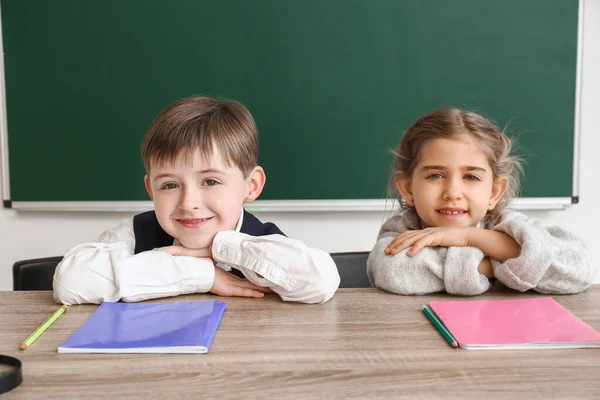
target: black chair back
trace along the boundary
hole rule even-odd
[[[13,290],[17,291],[32,290],[52,290],[53,286],[53,278],[56,267],[63,257],[60,256],[56,257],[51,257],[18,261],[13,266]],[[366,273],[366,261],[370,252],[355,252],[333,253],[331,255],[337,267],[341,279],[340,288],[367,288],[371,286]]]
[[[53,278],[56,267],[63,257],[59,256],[57,257],[51,257],[18,261],[13,266],[13,290],[17,291],[36,290],[53,290]]]
[[[371,287],[370,283],[367,276],[366,270],[367,260],[370,252],[356,252],[332,253],[331,256],[336,264],[341,279],[340,288],[367,288]]]

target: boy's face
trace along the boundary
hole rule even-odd
[[[416,209],[417,213],[426,226],[431,227],[453,226],[458,227],[476,226],[484,218],[488,211],[492,210],[505,192],[507,187],[507,178],[499,178],[495,180],[487,157],[478,141],[472,136],[468,134],[450,138],[438,138],[425,141],[419,153],[419,161],[410,177],[399,176],[396,183],[405,201]]]
[[[258,197],[265,183],[265,175],[261,167],[255,167],[246,180],[238,166],[227,166],[219,152],[215,147],[210,160],[204,159],[198,150],[191,160],[178,156],[175,163],[156,166],[152,165],[149,174],[145,176],[146,189],[153,201],[158,222],[167,233],[180,241],[183,246],[192,249],[206,248],[211,245],[215,235],[220,231],[234,230],[239,220],[243,203],[252,201]]]

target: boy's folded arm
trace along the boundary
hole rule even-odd
[[[100,303],[104,301],[138,301],[187,293],[206,292],[212,287],[214,276],[214,266],[211,260],[188,257],[175,257],[165,252],[149,251],[135,255],[133,250],[135,241],[130,224],[123,223],[101,235],[98,243],[88,243],[79,245],[69,250],[55,271],[53,284],[55,301],[66,304]]]
[[[390,292],[407,295],[424,294],[445,291],[452,294],[465,295],[475,295],[480,294],[488,290],[490,286],[489,280],[477,270],[485,255],[479,249],[472,247],[426,247],[420,250],[415,256],[410,257],[406,254],[410,248],[404,250],[393,256],[384,254],[384,251],[395,236],[391,235],[383,235],[377,242],[370,254],[367,263],[367,271],[370,282],[374,286]]]
[[[277,234],[256,237],[233,231],[222,231],[215,236],[212,247],[213,257],[216,261],[230,266],[241,271],[247,279],[258,286],[269,287],[285,301],[294,301],[308,303],[323,303],[331,298],[339,286],[340,280],[336,265],[328,253],[319,249],[309,247],[299,241]]]
[[[521,247],[521,252],[519,256],[502,262],[492,260],[495,276],[506,285],[516,290],[523,291],[532,289],[542,293],[553,294],[567,294],[581,292],[591,285],[597,272],[597,266],[594,262],[591,252],[579,238],[559,227],[544,227],[541,222],[516,212],[511,212],[493,229],[510,235]]]

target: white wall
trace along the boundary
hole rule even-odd
[[[581,122],[581,137],[580,202],[564,211],[542,212],[529,212],[532,216],[542,219],[545,223],[560,225],[581,237],[600,256],[600,73],[600,1],[587,0],[584,16],[584,29]],[[61,255],[69,248],[78,243],[93,240],[104,230],[113,225],[118,220],[131,214],[105,213],[74,213],[18,212],[0,208],[0,290],[12,290],[12,265],[16,260],[57,255]],[[301,240],[311,246],[319,247],[329,252],[370,250],[374,243],[380,225],[383,219],[383,213],[372,212],[340,213],[289,213],[255,214],[263,220],[276,222],[288,236]],[[553,177],[547,176],[547,184],[552,185]],[[600,283],[600,274],[595,282]]]

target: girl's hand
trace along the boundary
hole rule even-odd
[[[172,245],[174,246],[169,246],[157,248],[152,249],[155,251],[163,251],[169,253],[174,256],[188,256],[202,258],[212,258],[212,251],[211,246],[206,248],[198,249],[190,249],[180,245]]]
[[[215,266],[215,274],[213,286],[210,290],[211,293],[221,296],[234,297],[244,297],[263,298],[265,293],[274,293],[270,288],[258,286],[247,280],[225,271]]]
[[[428,228],[421,230],[408,231],[399,235],[389,244],[384,253],[388,255],[394,255],[407,248],[412,247],[407,254],[409,256],[414,256],[423,248],[427,246],[461,247],[470,245],[470,236],[476,228],[470,227],[436,227],[434,228]]]
[[[490,258],[488,257],[484,257],[480,263],[478,267],[478,272],[488,278],[493,278],[495,277],[493,269]]]

